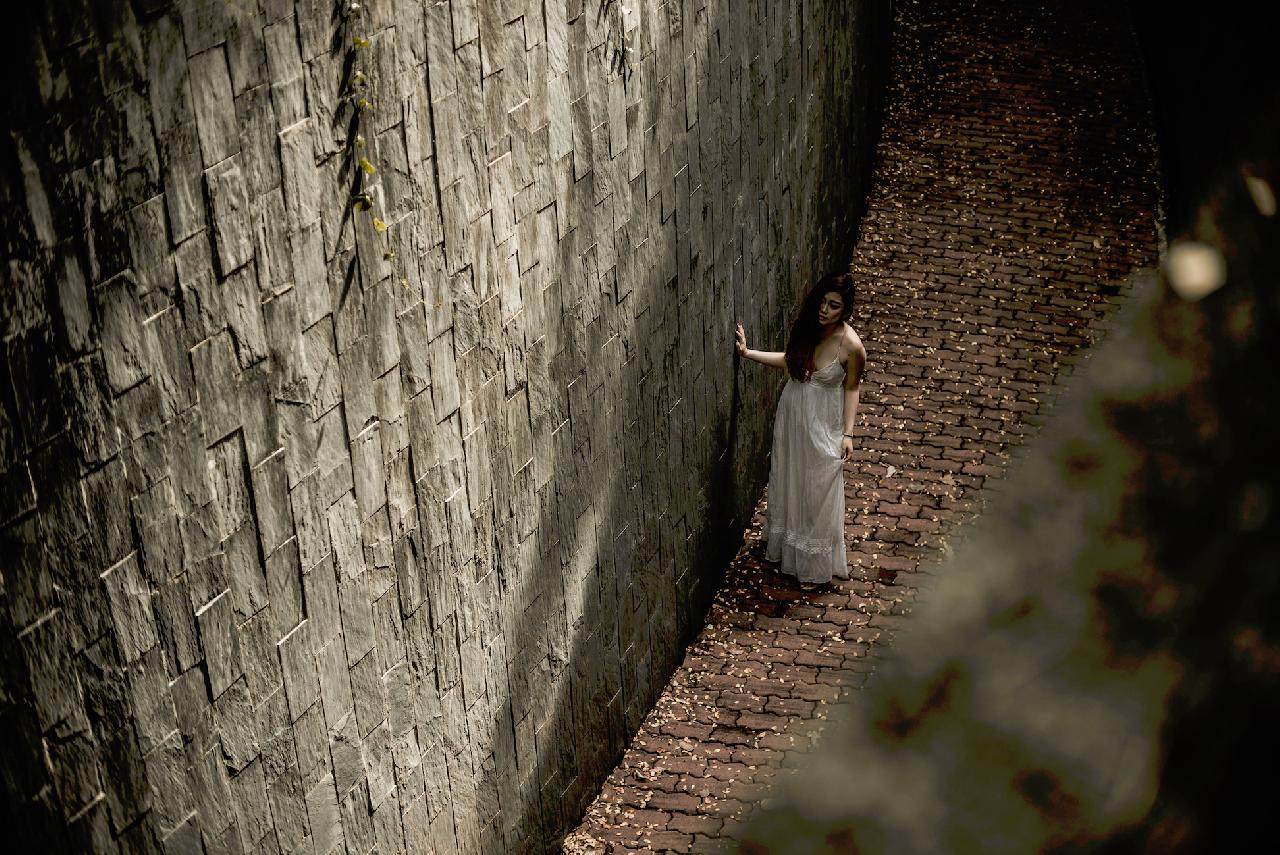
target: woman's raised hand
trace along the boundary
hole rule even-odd
[[[740,356],[745,356],[748,350],[744,328],[739,322],[736,326],[735,339],[735,347],[736,353]]]

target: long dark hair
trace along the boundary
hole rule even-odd
[[[851,317],[855,298],[855,287],[853,277],[848,273],[833,273],[825,276],[817,282],[805,297],[790,332],[785,353],[785,359],[789,375],[799,381],[806,381],[815,369],[814,354],[822,333],[822,328],[818,318],[819,306],[827,293],[837,293],[842,299],[844,307],[840,321],[845,322]]]

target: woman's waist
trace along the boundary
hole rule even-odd
[[[789,377],[786,386],[800,390],[819,390],[823,392],[839,391],[843,385],[837,380],[836,382],[826,382],[816,381],[812,378],[807,381],[801,381]]]

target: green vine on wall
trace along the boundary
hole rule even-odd
[[[349,0],[343,6],[343,17],[346,29],[347,58],[351,73],[343,96],[354,111],[351,132],[348,137],[348,155],[357,165],[356,182],[350,204],[353,209],[370,217],[372,226],[382,241],[383,261],[396,262],[396,254],[390,244],[389,225],[379,214],[377,198],[370,188],[378,169],[368,155],[369,145],[364,133],[365,121],[377,107],[370,89],[371,82],[366,66],[372,40],[368,31],[367,4]],[[408,279],[401,276],[402,285],[408,287]]]

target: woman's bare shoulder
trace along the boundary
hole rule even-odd
[[[859,336],[848,323],[844,323],[844,337],[845,353],[852,354],[857,354],[864,359],[866,358],[866,350]]]

